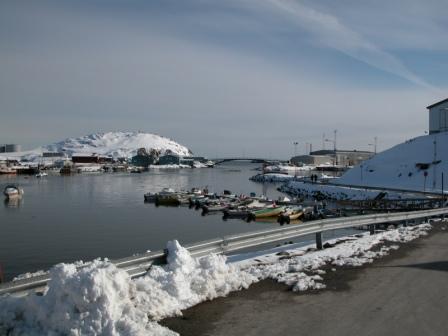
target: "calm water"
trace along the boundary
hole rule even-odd
[[[189,243],[230,234],[277,227],[277,223],[249,223],[236,219],[222,220],[221,214],[201,216],[201,212],[187,207],[174,208],[168,207],[158,207],[143,202],[143,193],[150,191],[157,191],[167,186],[176,189],[208,186],[210,191],[221,193],[226,188],[237,194],[253,192],[266,194],[270,197],[276,197],[280,194],[274,185],[263,185],[249,181],[248,178],[256,173],[253,169],[259,165],[243,163],[224,164],[212,169],[189,169],[168,171],[164,170],[138,174],[119,173],[113,174],[82,174],[71,176],[51,175],[42,179],[21,176],[13,177],[0,176],[1,191],[7,183],[19,183],[25,191],[22,201],[17,205],[6,203],[0,205],[0,262],[6,279],[25,272],[47,269],[58,262],[69,262],[77,260],[88,260],[98,257],[118,258],[149,250],[157,250],[165,247],[167,240],[177,239],[182,243]]]
[[[228,163],[212,169],[157,170],[140,174],[117,173],[111,174],[81,174],[70,176],[50,175],[41,179],[30,176],[9,177],[0,175],[0,190],[8,183],[17,183],[26,191],[19,204],[5,202],[0,205],[0,263],[6,280],[23,273],[49,269],[53,265],[60,262],[72,262],[78,260],[91,260],[98,257],[116,258],[125,257],[150,250],[154,251],[164,248],[168,240],[177,239],[183,244],[219,237],[225,235],[278,227],[276,222],[247,222],[237,219],[222,220],[222,214],[201,216],[201,212],[187,207],[157,207],[153,204],[144,203],[143,194],[149,191],[158,191],[165,187],[171,187],[175,189],[190,189],[194,187],[208,187],[209,191],[220,193],[225,189],[237,194],[254,192],[276,198],[281,195],[276,189],[277,185],[256,183],[249,181],[249,177],[257,173],[254,169],[260,165],[244,163]],[[331,238],[355,232],[352,230],[341,230],[337,232],[325,232],[325,238]],[[303,242],[310,242],[314,235],[298,239]]]

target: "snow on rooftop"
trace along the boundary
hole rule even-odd
[[[351,185],[399,189],[418,191],[422,191],[441,192],[442,186],[442,172],[445,172],[444,181],[444,189],[447,185],[448,163],[448,132],[442,132],[418,137],[404,142],[376,155],[345,173],[336,183]]]
[[[308,246],[297,248],[288,245],[279,253],[278,249],[255,257],[250,254],[233,257],[234,262],[228,262],[227,257],[220,255],[211,255],[198,259],[193,259],[187,250],[174,241],[168,243],[168,264],[164,266],[153,266],[145,276],[132,280],[127,273],[106,260],[96,260],[90,263],[58,264],[50,270],[51,281],[43,296],[29,295],[24,297],[0,296],[0,334],[19,335],[156,335],[160,336],[177,334],[156,322],[168,316],[180,315],[182,310],[204,301],[227,295],[229,292],[247,288],[250,284],[269,278],[288,284],[296,291],[325,288],[322,276],[326,272],[322,268],[326,265],[333,267],[347,265],[357,266],[371,262],[376,258],[387,255],[390,250],[397,249],[399,245],[383,246],[379,249],[371,250],[374,246],[388,241],[405,243],[425,234],[431,227],[428,223],[412,227],[401,228],[372,235],[362,234],[355,237],[340,238],[329,242],[333,247],[317,251]]]

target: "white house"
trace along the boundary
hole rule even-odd
[[[429,111],[429,134],[441,132],[448,131],[448,98],[433,104],[427,107]]]

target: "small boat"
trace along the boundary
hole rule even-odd
[[[41,178],[47,176],[48,176],[48,174],[44,172],[38,172],[40,173],[36,174],[36,178]]]
[[[181,198],[180,194],[176,192],[171,188],[164,188],[161,192],[157,193],[156,192],[156,196],[155,201],[156,205],[173,205],[177,206],[181,204]]]
[[[304,215],[304,212],[302,207],[291,207],[293,208],[288,208],[281,214],[279,216],[277,221],[282,225],[285,223],[290,224],[291,220],[296,220],[300,218]]]
[[[251,211],[251,214],[252,218],[256,219],[261,218],[274,217],[280,215],[285,209],[285,207],[281,206],[271,205],[273,206],[269,206],[262,209]]]
[[[250,214],[251,213],[250,210],[244,209],[226,209],[225,211],[224,209],[224,214],[223,218],[247,218]]]
[[[141,173],[143,172],[143,168],[141,167],[132,167],[127,169],[130,171],[128,172],[133,173]]]
[[[157,193],[153,193],[149,192],[145,194],[144,195],[144,201],[150,203],[154,203],[156,201],[157,197]]]
[[[3,192],[7,199],[9,199],[18,198],[22,196],[24,192],[23,189],[15,185],[9,185],[5,187],[4,192]]]
[[[228,205],[223,203],[224,204],[217,204],[203,205],[202,208],[202,214],[204,215],[208,213],[212,213],[221,212],[227,209],[228,207]]]
[[[0,166],[0,174],[10,175],[17,174],[17,172],[16,168],[7,166]]]

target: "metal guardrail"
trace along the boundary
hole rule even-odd
[[[443,216],[448,213],[448,207],[429,210],[381,214],[376,214],[318,220],[282,228],[251,232],[243,234],[233,235],[223,237],[186,245],[184,246],[190,253],[194,257],[199,257],[214,253],[222,254],[269,243],[287,240],[311,234],[316,234],[316,242],[321,249],[322,241],[322,232],[332,230],[349,228],[368,225],[373,225],[391,222],[406,222],[417,219],[427,219],[431,217]],[[162,264],[166,263],[166,251],[161,250],[111,261],[118,267],[127,271],[132,278],[143,276],[153,264]],[[24,294],[31,291],[40,291],[44,289],[50,279],[49,273],[42,275],[6,283],[0,285],[0,295],[16,293],[17,294]]]

